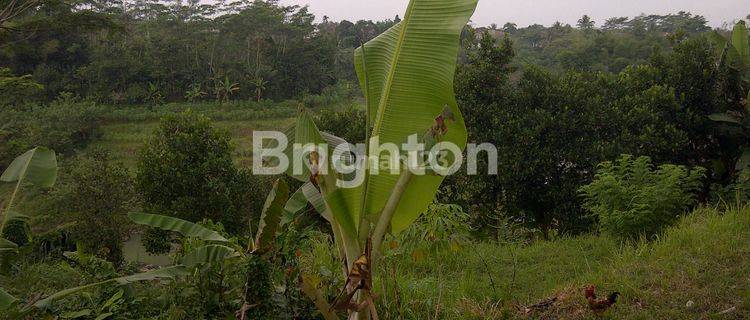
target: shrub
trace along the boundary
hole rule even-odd
[[[319,125],[320,130],[327,132],[344,139],[348,142],[353,144],[365,142],[366,136],[366,116],[365,112],[354,107],[355,106],[351,106],[343,110],[337,110],[329,108],[323,109],[317,117],[315,122]]]
[[[247,278],[244,290],[244,296],[245,300],[253,306],[248,310],[247,315],[249,319],[260,319],[269,317],[272,310],[270,309],[273,305],[272,297],[273,291],[271,278],[270,278],[272,266],[267,260],[255,255],[249,255],[243,262],[244,266],[244,274]]]
[[[28,225],[26,221],[22,220],[10,220],[7,225],[3,231],[2,237],[20,246],[26,246],[30,241],[30,233]]]
[[[6,68],[0,68],[0,105],[16,105],[25,103],[31,101],[38,100],[38,96],[44,88],[42,85],[34,81],[31,75],[26,75],[18,77],[12,74],[10,69]]]
[[[231,234],[245,231],[248,225],[250,189],[246,182],[246,174],[237,169],[232,162],[230,138],[227,132],[214,129],[209,118],[188,112],[165,117],[153,136],[142,149],[137,166],[136,186],[143,199],[143,207],[146,212],[177,217],[188,221],[197,222],[207,218],[223,224]]]
[[[406,230],[398,236],[400,242],[404,244],[414,244],[412,245],[426,244],[430,246],[443,245],[453,242],[463,240],[469,237],[469,215],[464,212],[460,206],[457,205],[436,203],[429,206],[426,212],[413,224]]]
[[[128,220],[126,215],[132,207],[135,195],[132,180],[127,170],[120,164],[113,162],[109,153],[101,150],[95,150],[85,157],[80,155],[73,163],[69,181],[60,186],[63,194],[60,198],[60,206],[70,212],[71,220],[75,221],[71,235],[86,253],[96,255],[118,265],[122,262],[122,241],[127,231]]]
[[[697,167],[691,170],[684,166],[664,165],[654,169],[649,157],[635,158],[629,155],[624,155],[614,162],[605,162],[600,164],[594,182],[579,189],[584,197],[584,207],[599,219],[601,229],[605,232],[621,238],[632,238],[640,236],[652,237],[656,235],[665,227],[675,222],[680,215],[696,202],[695,194],[703,186],[701,181],[705,176],[705,168]]]
[[[31,106],[29,110],[22,111],[10,109],[0,110],[0,116],[3,120],[0,125],[0,169],[4,169],[13,159],[16,155],[21,154],[27,150],[40,145],[46,146],[61,154],[70,154],[77,149],[83,148],[98,132],[100,108],[94,105],[86,103],[75,103],[67,99],[61,99],[46,107],[36,106]]]

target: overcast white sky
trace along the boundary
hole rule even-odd
[[[480,0],[478,9],[472,20],[476,25],[483,26],[496,23],[502,26],[505,22],[514,22],[521,26],[526,26],[535,23],[550,25],[556,21],[573,24],[584,14],[588,14],[600,25],[607,18],[617,16],[636,16],[642,13],[651,14],[664,14],[685,11],[705,16],[712,26],[718,27],[723,23],[746,17],[750,12],[750,0]],[[319,20],[325,15],[337,21],[345,19],[350,20],[369,19],[376,20],[393,17],[398,14],[403,16],[408,0],[280,0],[287,5],[308,5]]]

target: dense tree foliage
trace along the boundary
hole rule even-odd
[[[450,190],[462,194],[466,205],[486,215],[499,206],[507,212],[501,213],[519,222],[529,223],[545,231],[551,228],[573,230],[588,227],[578,194],[578,187],[590,182],[599,163],[617,158],[621,154],[648,155],[658,164],[673,163],[702,166],[711,169],[712,181],[725,183],[731,180],[723,168],[734,164],[739,156],[736,146],[725,143],[708,116],[731,107],[742,90],[722,86],[720,71],[716,67],[715,47],[705,38],[699,37],[678,43],[669,53],[652,52],[649,63],[627,68],[618,74],[574,71],[555,74],[527,64],[516,73],[512,63],[514,52],[509,38],[498,45],[488,36],[484,36],[478,45],[469,48],[468,63],[461,68],[456,80],[456,90],[470,127],[470,139],[480,142],[491,142],[499,148],[498,177],[485,176],[456,178],[457,183],[465,185]]]
[[[63,97],[52,102],[49,106],[43,107],[36,105],[31,105],[26,108],[12,108],[7,106],[0,108],[0,155],[0,169],[4,169],[17,155],[36,146],[48,146],[61,154],[70,155],[86,146],[91,139],[97,136],[101,108],[90,103],[77,103]]]
[[[28,75],[44,86],[47,97],[52,98],[64,91],[112,104],[135,103],[158,104],[169,101],[193,101],[207,99],[222,101],[233,99],[285,99],[320,93],[333,83],[355,80],[352,61],[353,49],[392,26],[398,19],[379,22],[361,21],[354,23],[348,21],[316,23],[306,7],[280,5],[276,0],[207,4],[191,1],[187,2],[161,1],[109,3],[68,0],[43,0],[8,21],[0,34],[0,67],[9,67],[14,74]]]
[[[59,187],[59,197],[55,204],[57,210],[68,214],[70,221],[75,221],[70,234],[78,242],[79,250],[86,253],[96,255],[118,265],[122,262],[123,257],[122,248],[123,239],[127,234],[129,225],[127,215],[133,207],[135,198],[135,192],[130,174],[122,165],[114,162],[108,152],[101,150],[95,150],[85,157],[78,157],[74,161],[65,183]]]
[[[194,222],[199,222],[206,218],[222,223],[228,231],[236,233],[248,230],[248,218],[253,208],[249,201],[258,196],[252,194],[249,173],[237,169],[232,162],[230,140],[227,133],[213,128],[208,118],[188,112],[167,117],[161,123],[154,137],[148,141],[140,154],[137,171],[136,186],[142,198],[144,210],[148,213],[172,216]]]
[[[515,43],[520,61],[558,70],[574,69],[584,71],[603,71],[618,72],[630,66],[647,62],[654,46],[665,48],[690,36],[697,35],[710,30],[704,17],[684,12],[666,15],[642,15],[634,18],[617,17],[606,20],[599,29],[589,16],[583,16],[578,22],[577,27],[563,24],[559,22],[547,27],[537,24],[518,29],[513,23],[506,24],[505,33],[509,35]]]

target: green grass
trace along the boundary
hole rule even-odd
[[[218,104],[214,102],[182,103],[172,103],[160,106],[121,106],[114,108],[108,108],[101,120],[109,122],[146,122],[157,121],[166,115],[183,112],[189,110],[194,112],[203,114],[217,121],[239,121],[262,120],[295,117],[300,106],[300,102],[293,100],[280,102],[264,101],[259,103],[252,101],[235,101],[225,104]]]
[[[678,226],[667,231],[658,241],[633,245],[623,245],[612,239],[592,235],[533,244],[529,246],[484,244],[437,251],[417,260],[410,254],[405,254],[389,265],[385,283],[388,292],[381,301],[389,315],[382,318],[391,319],[400,314],[406,318],[424,318],[428,314],[440,319],[474,319],[517,318],[571,319],[594,318],[587,307],[582,291],[586,284],[596,284],[601,294],[613,291],[622,292],[621,302],[603,316],[612,319],[741,319],[750,317],[750,207],[721,214],[715,210],[701,209],[684,219]],[[518,310],[524,306],[530,306],[552,297],[558,297],[558,302],[548,309],[525,314]],[[719,313],[731,308],[735,310],[723,316]],[[398,283],[398,296],[393,289],[394,283]],[[686,307],[687,301],[694,301],[691,308]],[[394,267],[398,270],[394,279],[392,271]],[[396,295],[402,304],[394,303]]]
[[[722,213],[712,209],[700,209],[682,220],[679,225],[666,231],[660,239],[649,243],[623,244],[606,237],[590,235],[531,244],[526,246],[484,243],[474,246],[466,245],[418,254],[407,252],[393,258],[378,275],[378,301],[381,319],[596,319],[587,307],[581,291],[586,284],[596,284],[601,294],[619,290],[622,294],[620,302],[603,315],[603,319],[748,319],[750,313],[750,207]],[[27,298],[41,292],[49,293],[67,287],[91,282],[63,263],[51,262],[31,265],[22,264],[17,277],[0,277],[0,284],[20,297]],[[551,307],[526,314],[519,310],[552,297],[559,298]],[[313,249],[313,255],[324,256],[326,252]],[[688,301],[693,301],[692,307],[685,306]],[[726,310],[733,310],[726,314],[720,314]]]
[[[102,148],[110,151],[115,160],[121,162],[127,167],[131,169],[135,168],[139,150],[158,126],[158,121],[148,122],[129,122],[105,124],[100,129],[101,137],[92,143],[89,148]],[[252,159],[252,133],[256,130],[280,130],[291,124],[294,118],[279,118],[274,119],[235,121],[214,121],[215,127],[228,131],[231,135],[235,150],[233,155],[239,165],[250,167]]]

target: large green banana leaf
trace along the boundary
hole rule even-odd
[[[308,202],[306,198],[302,189],[300,187],[295,193],[291,195],[284,208],[282,217],[280,223],[281,227],[293,221],[296,215],[307,207]]]
[[[0,177],[0,181],[7,182],[17,182],[22,183],[26,181],[30,182],[38,186],[45,187],[51,187],[55,183],[57,176],[57,162],[55,152],[44,147],[38,147],[28,151],[14,160]]]
[[[303,182],[309,181],[311,174],[310,168],[305,165],[299,168],[297,173],[295,173],[294,160],[303,156],[302,154],[296,154],[293,145],[296,144],[304,145],[313,144],[317,145],[327,143],[322,134],[318,129],[309,113],[303,110],[301,111],[294,124],[284,132],[288,139],[288,145],[285,150],[285,154],[290,161],[286,174],[291,177]],[[307,160],[308,155],[304,155],[304,160]]]
[[[112,285],[116,284],[123,285],[136,282],[157,280],[162,279],[174,279],[175,277],[188,274],[187,273],[185,266],[181,265],[159,269],[159,270],[111,279],[104,281],[79,287],[67,289],[56,293],[44,299],[37,301],[33,306],[40,309],[48,308],[52,303],[66,298],[72,295],[97,287],[107,285]]]
[[[716,122],[729,123],[737,125],[742,125],[742,119],[739,118],[731,114],[725,113],[716,113],[718,114],[713,114],[708,116],[709,119]]]
[[[362,88],[366,88],[369,120],[374,125],[372,136],[378,136],[380,144],[387,143],[403,144],[411,134],[423,135],[435,122],[435,118],[448,107],[455,118],[448,122],[448,131],[442,140],[454,143],[461,148],[465,146],[467,134],[463,119],[457,106],[453,90],[453,82],[459,45],[460,34],[476,7],[477,0],[412,0],[403,21],[357,50],[355,57],[355,63]],[[431,175],[413,177],[391,222],[394,231],[404,230],[431,203],[443,177]],[[322,193],[330,209],[321,212],[329,212],[337,224],[348,234],[356,234],[362,203],[363,187],[345,189],[329,188]],[[376,216],[383,208],[401,174],[391,174],[381,169],[379,175],[370,177],[367,186],[367,215]],[[286,154],[291,159],[296,158],[291,150],[294,143],[304,144],[329,142],[325,134],[319,132],[310,115],[303,111],[294,126],[285,132],[290,141]],[[308,182],[310,175],[306,167],[302,173],[293,174],[291,166],[288,174],[301,181]],[[336,174],[325,175],[329,187],[335,185]],[[333,148],[329,146],[329,156]]]
[[[13,210],[13,202],[18,191],[25,182],[29,182],[35,185],[43,187],[49,187],[53,186],[57,178],[57,162],[55,152],[44,147],[38,147],[28,151],[15,159],[3,173],[0,177],[0,181],[7,182],[16,182],[16,188],[6,208],[3,213],[0,223],[0,235],[3,233],[4,229],[10,221],[17,220],[24,220],[29,217],[18,213]]]
[[[370,122],[373,126],[372,137],[378,137],[380,143],[394,143],[400,146],[407,141],[407,137],[414,134],[422,135],[434,124],[435,118],[448,106],[456,119],[450,123],[444,141],[451,142],[462,148],[466,146],[467,132],[463,119],[457,105],[453,89],[453,82],[459,45],[460,34],[476,8],[477,0],[412,0],[402,21],[355,52],[355,63],[361,87],[365,88]],[[433,200],[434,195],[443,179],[439,176],[428,175],[414,177],[406,189],[393,217],[392,226],[394,232],[406,229]],[[400,174],[387,174],[381,170],[380,174],[371,176],[366,191],[366,214],[371,217],[376,216],[383,208]],[[351,211],[356,211],[361,197],[355,192],[342,191],[340,196],[348,202],[345,206]]]
[[[311,183],[307,183],[300,188],[300,190],[304,195],[307,200],[319,214],[329,221],[333,219],[331,213],[326,206],[325,200],[323,196]]]
[[[327,204],[339,207],[344,200],[339,195],[342,189],[336,187],[336,178],[343,178],[335,173],[331,165],[331,161],[327,161],[326,166],[329,174],[320,175],[321,183],[325,187],[322,196],[312,184],[303,185],[303,191],[308,200],[325,218],[342,227],[348,235],[357,235],[355,222],[358,218],[356,211],[344,210],[321,210]],[[328,159],[331,159],[334,149],[339,144],[346,142],[342,139],[322,132],[318,129],[309,113],[303,110],[298,117],[296,123],[285,132],[289,140],[289,144],[285,152],[290,159],[299,158],[301,154],[295,154],[293,144],[305,145],[310,144],[328,144]],[[295,174],[293,162],[286,174],[304,182],[309,182],[311,173],[308,167],[304,164],[302,171]],[[305,163],[309,157],[305,155]]]
[[[261,214],[255,242],[255,248],[262,251],[268,249],[273,243],[284,212],[285,205],[289,199],[289,186],[282,178],[275,182],[272,190],[269,194],[264,205],[263,210]]]
[[[219,233],[191,222],[176,218],[167,216],[139,213],[131,213],[129,217],[134,222],[137,224],[144,225],[164,230],[177,232],[187,237],[193,237],[208,241],[228,242],[228,240],[219,234]]]
[[[745,68],[745,72],[750,66],[750,45],[748,37],[748,32],[747,27],[744,21],[740,21],[734,26],[732,34],[732,44],[736,51],[737,58],[741,63],[742,67]]]
[[[1,288],[0,289],[0,311],[3,311],[3,313],[18,304],[19,300],[11,295]]]
[[[201,247],[194,250],[182,258],[182,264],[189,268],[202,264],[218,263],[229,257],[238,256],[240,255],[233,249],[229,247],[220,245],[207,245],[202,247]]]
[[[308,203],[312,205],[315,210],[323,217],[330,222],[332,218],[330,213],[327,209],[323,196],[321,194],[312,183],[309,182],[302,185],[290,198],[284,208],[284,215],[281,222],[282,226],[292,221],[299,212],[306,208]]]

